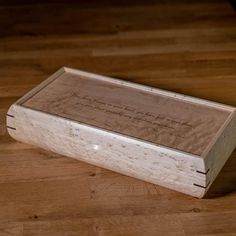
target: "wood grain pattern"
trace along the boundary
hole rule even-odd
[[[0,96],[0,190],[0,235],[147,235],[236,235],[236,155],[235,150],[209,191],[208,198],[200,200],[99,168],[38,149],[34,147],[16,142],[6,134],[5,117],[7,110],[12,103],[63,65],[140,83],[236,106],[236,82],[235,78],[236,48],[236,22],[235,13],[227,1],[144,1],[131,1],[131,3],[108,1],[74,4],[66,4],[63,0],[52,3],[32,4],[25,0],[23,5],[9,5],[9,1],[0,7],[1,18],[0,25],[0,59],[1,63]]]
[[[35,145],[50,151],[80,160],[130,176],[182,192],[197,197],[202,198],[229,157],[236,145],[236,109],[230,106],[167,91],[151,87],[64,67],[59,70],[13,104],[9,109],[7,115],[7,128],[10,135],[15,139],[22,142]]]
[[[144,140],[152,143],[166,146],[197,155],[201,155],[217,132],[230,115],[230,111],[200,104],[196,102],[189,102],[182,94],[183,99],[177,99],[182,96],[177,94],[175,98],[173,93],[172,97],[154,91],[147,91],[138,89],[131,84],[129,86],[124,84],[124,81],[117,82],[113,81],[98,79],[101,77],[81,75],[77,72],[65,72],[22,104],[21,105],[25,107],[34,109],[57,115],[96,127]]]

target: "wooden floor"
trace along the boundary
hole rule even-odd
[[[77,3],[71,0],[66,4],[62,1],[42,1],[36,4],[23,0],[19,6],[17,0],[0,4],[0,180],[0,236],[19,235],[50,236],[117,235],[218,235],[236,235],[236,150],[231,156],[210,190],[207,198],[201,200],[157,186],[74,160],[14,141],[7,133],[5,125],[5,117],[7,109],[14,101],[62,66],[66,66],[154,86],[160,88],[208,99],[236,106],[236,13],[226,0],[144,1],[115,1],[103,0],[98,3],[94,0]]]

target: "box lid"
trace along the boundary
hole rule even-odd
[[[207,101],[200,100],[193,98],[149,87],[84,72],[72,70],[66,70],[46,83],[36,92],[23,101],[22,106],[70,119],[93,127],[120,134],[155,144],[164,146],[197,155],[201,155],[210,143],[230,115],[230,111]]]

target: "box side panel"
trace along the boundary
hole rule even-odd
[[[231,116],[228,123],[227,123],[214,144],[204,158],[205,166],[209,169],[209,173],[207,175],[207,180],[210,184],[206,190],[209,188],[228,159],[236,146],[236,111],[234,111]]]
[[[130,176],[182,192],[193,196],[200,197],[204,196],[206,185],[206,180],[205,175],[200,172],[205,172],[204,162],[201,158],[150,144],[133,139],[96,129],[69,120],[26,108],[13,104],[8,113],[7,122],[9,134],[14,138],[20,141],[39,146],[40,147],[66,156],[80,160],[102,167]]]

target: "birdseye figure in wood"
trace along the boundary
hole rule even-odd
[[[15,139],[27,143],[32,144],[53,152],[83,161],[149,182],[197,197],[203,197],[236,146],[236,112],[234,107],[137,84],[64,67],[21,98],[9,108],[7,116],[7,126],[9,134]]]

